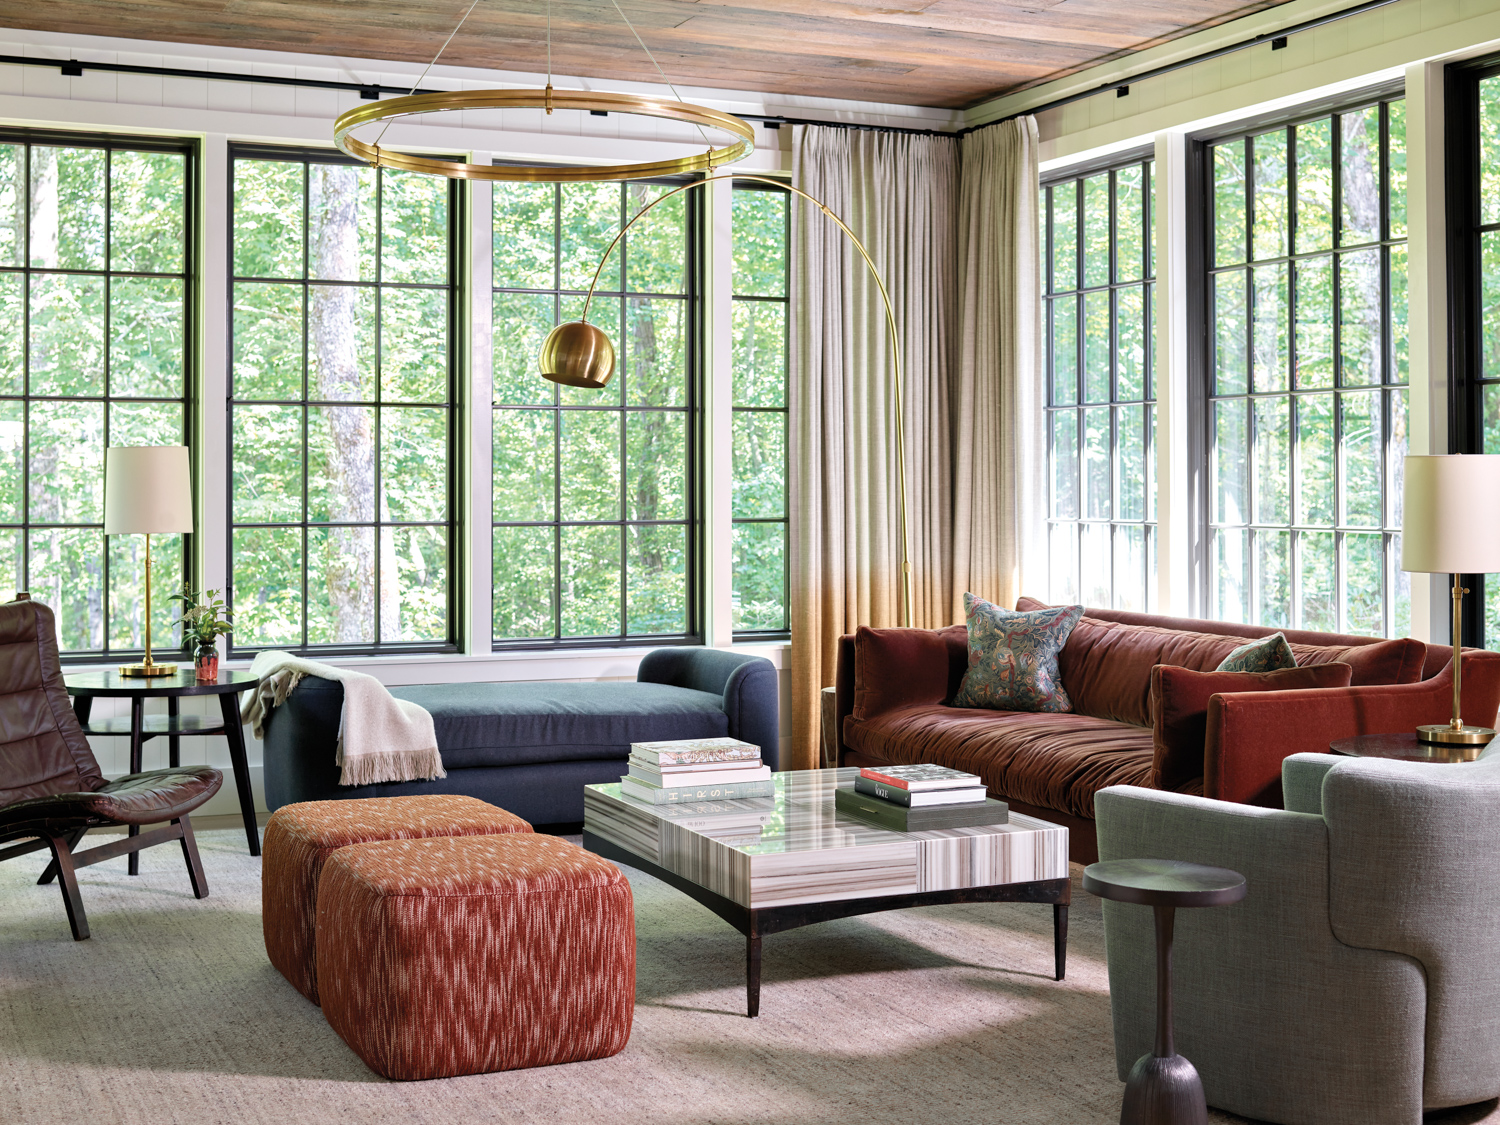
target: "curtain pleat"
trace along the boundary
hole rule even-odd
[[[861,624],[888,626],[900,623],[900,545],[896,457],[897,384],[880,291],[850,241],[816,208],[794,197],[792,220],[789,493],[792,734],[788,768],[818,766],[818,692],[833,681],[838,638]],[[952,465],[949,403],[958,279],[958,150],[952,138],[802,126],[794,134],[793,183],[825,204],[854,230],[870,252],[893,304],[904,368],[901,399],[907,459],[907,512],[911,531],[914,625],[928,628],[947,623],[953,601]]]
[[[975,131],[962,138],[959,201],[959,271],[958,350],[951,396],[954,424],[951,450],[954,466],[951,619],[963,621],[963,594],[971,591],[999,605],[1013,605],[1028,577],[1040,576],[1045,557],[1044,378],[1040,260],[1038,135],[1034,117],[1026,116]]]

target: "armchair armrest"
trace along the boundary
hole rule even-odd
[[[1347,758],[1331,754],[1299,753],[1286,758],[1282,763],[1282,778],[1283,806],[1285,811],[1323,815],[1322,786],[1328,771]]]
[[[1452,672],[1447,668],[1432,678],[1418,683],[1254,693],[1226,693],[1210,698],[1205,741],[1204,795],[1222,800],[1274,807],[1282,805],[1281,760],[1295,753],[1325,753],[1333,740],[1364,734],[1408,731],[1423,723],[1442,723],[1451,718]],[[1467,722],[1491,726],[1500,700],[1500,654],[1473,650],[1464,654],[1462,711]]]
[[[761,747],[763,761],[774,771],[779,768],[779,678],[775,666],[765,658],[702,647],[659,648],[647,654],[638,665],[637,681],[687,688],[721,696],[730,735]]]

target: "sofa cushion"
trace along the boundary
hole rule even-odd
[[[720,695],[662,684],[630,682],[596,682],[580,683],[522,682],[439,684],[391,688],[392,696],[419,704],[431,712],[445,769],[627,757],[631,742],[723,736],[729,733]]]
[[[1279,631],[1269,637],[1252,641],[1235,648],[1214,670],[1221,672],[1241,672],[1262,673],[1297,667],[1297,662],[1289,644]]]
[[[1208,704],[1211,696],[1221,693],[1345,687],[1349,686],[1351,670],[1347,664],[1331,663],[1304,667],[1283,668],[1265,672],[1199,671],[1164,665],[1154,667],[1151,680],[1152,703],[1155,719],[1153,730],[1154,748],[1151,787],[1171,790],[1204,774],[1204,754]]]
[[[1344,646],[1319,646],[1296,644],[1290,645],[1299,667],[1337,662],[1348,664],[1352,672],[1351,686],[1362,686],[1415,683],[1421,680],[1427,647],[1423,642],[1409,637],[1388,640],[1366,645]]]
[[[855,688],[851,714],[865,720],[884,710],[916,704],[948,702],[956,695],[967,669],[967,627],[959,625],[939,630],[858,627],[854,635]]]
[[[1023,613],[1007,610],[971,593],[964,593],[968,635],[968,668],[954,702],[956,706],[1053,713],[1072,711],[1072,705],[1059,674],[1058,655],[1083,612],[1081,605]]]
[[[1060,657],[1061,674],[1072,695],[1076,712],[1148,728],[1153,723],[1150,702],[1152,667],[1163,664],[1211,672],[1242,642],[1241,638],[1195,633],[1145,626],[1133,626],[1084,617],[1074,630]]]
[[[844,738],[852,751],[895,764],[936,763],[983,777],[991,795],[1092,819],[1094,792],[1114,784],[1151,785],[1153,743],[1150,729],[1079,714],[1031,713],[921,705],[884,712],[871,721],[846,720]]]

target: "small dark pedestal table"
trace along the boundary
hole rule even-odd
[[[1153,907],[1155,913],[1157,1010],[1154,1051],[1139,1058],[1128,1076],[1121,1113],[1121,1125],[1206,1125],[1206,1101],[1199,1074],[1190,1062],[1176,1053],[1173,1038],[1171,962],[1175,909],[1181,907],[1204,907],[1233,904],[1244,898],[1248,889],[1243,875],[1227,869],[1159,859],[1131,859],[1099,862],[1085,868],[1083,886],[1086,891],[1102,898]]]
[[[237,695],[254,687],[259,678],[246,671],[221,671],[216,681],[199,682],[190,663],[175,675],[148,677],[123,676],[116,670],[82,672],[63,677],[81,727],[86,734],[129,737],[131,774],[142,771],[142,747],[147,740],[163,736],[169,737],[169,766],[180,766],[180,738],[184,735],[225,734],[251,856],[260,856],[261,850]],[[182,697],[218,695],[221,712],[219,719],[179,715],[179,702]],[[90,721],[94,698],[129,698],[130,716]],[[144,716],[144,701],[148,698],[166,698],[168,715]],[[131,852],[128,861],[129,875],[138,875],[139,853]],[[130,825],[129,835],[138,835],[139,827]]]

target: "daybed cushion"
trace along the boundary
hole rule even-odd
[[[392,696],[419,704],[432,713],[443,764],[449,770],[488,766],[504,766],[606,758],[626,758],[631,742],[723,736],[729,731],[719,695],[659,684],[628,682],[552,683],[548,682],[439,684],[391,688]]]
[[[1153,747],[1152,729],[1074,713],[1022,713],[930,705],[907,707],[881,713],[872,720],[847,722],[845,742],[854,751],[895,764],[936,763],[982,776],[993,795],[1092,819],[1094,792],[1112,784],[1151,786]],[[1201,783],[1187,786],[1183,791],[1201,791]]]

